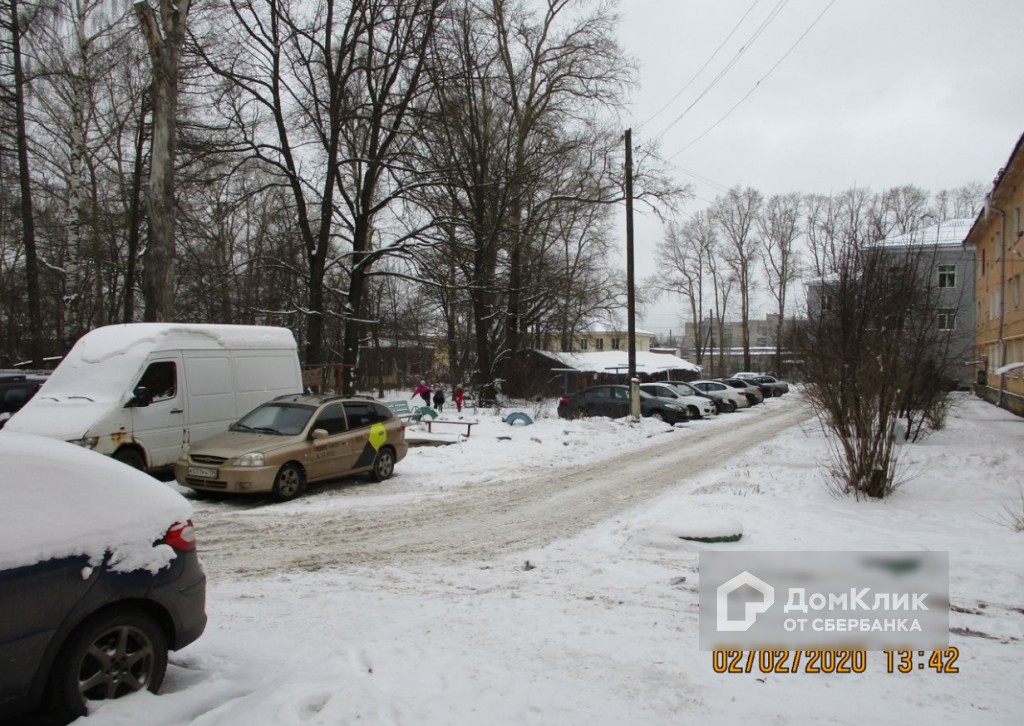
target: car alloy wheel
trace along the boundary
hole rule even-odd
[[[381,482],[391,477],[395,467],[395,456],[393,450],[388,447],[384,447],[379,451],[375,460],[371,475],[374,481]]]
[[[162,683],[167,665],[167,640],[158,624],[149,615],[134,609],[116,608],[101,613],[88,620],[71,635],[54,664],[45,699],[46,705],[58,716],[72,718],[87,714],[88,702],[117,698],[145,688],[155,693]]]
[[[275,479],[272,491],[273,498],[277,501],[281,502],[293,499],[301,493],[304,487],[304,475],[300,467],[295,464],[285,464],[279,471]]]

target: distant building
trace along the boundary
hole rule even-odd
[[[881,249],[894,254],[903,254],[909,248],[920,247],[928,255],[930,284],[938,299],[934,325],[941,331],[949,331],[949,358],[955,362],[947,374],[965,388],[969,387],[973,378],[973,369],[970,364],[973,357],[975,318],[974,310],[975,288],[975,249],[965,240],[974,221],[971,217],[945,220],[909,233],[887,238],[877,245]]]
[[[717,323],[706,317],[700,324],[703,337],[701,364],[707,369],[707,375],[730,375],[743,369],[743,329],[741,320],[726,320],[720,329]],[[752,367],[761,372],[771,371],[782,374],[777,368],[776,351],[779,317],[778,313],[770,313],[763,319],[748,319],[749,341]],[[693,325],[684,322],[682,341],[681,356],[690,360],[698,360],[697,352],[693,348]],[[783,331],[783,346],[788,332],[795,320],[787,317]]]
[[[965,388],[972,383],[972,369],[969,364],[973,357],[975,274],[974,247],[964,243],[973,222],[971,218],[945,220],[904,234],[888,237],[867,249],[877,253],[905,257],[909,250],[920,250],[923,273],[929,286],[938,296],[934,324],[938,329],[949,333],[950,348],[946,357],[953,362],[945,374]],[[805,282],[807,297],[807,315],[812,319],[832,309],[832,291],[837,281],[826,277]]]
[[[628,351],[628,330],[596,325],[585,331],[578,333],[573,339],[573,345],[571,350],[562,352],[577,352]],[[645,352],[650,350],[654,333],[637,329],[635,332],[636,350]]]

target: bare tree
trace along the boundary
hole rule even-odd
[[[41,366],[43,355],[42,297],[40,291],[39,257],[36,242],[36,230],[26,113],[26,101],[29,89],[23,54],[23,42],[27,27],[37,16],[38,7],[29,5],[26,12],[18,0],[8,0],[0,25],[8,34],[9,71],[10,77],[5,80],[3,91],[5,104],[13,117],[11,126],[4,124],[4,136],[14,136],[13,145],[16,150],[17,162],[19,219],[25,259],[27,300],[28,304],[30,355],[35,366]]]
[[[122,265],[105,238],[122,224],[110,224],[114,199],[119,199],[121,189],[111,171],[121,150],[119,138],[124,129],[117,118],[139,105],[132,60],[138,59],[139,41],[129,36],[133,14],[114,12],[101,0],[60,0],[52,5],[48,20],[30,39],[39,78],[34,96],[34,133],[41,178],[49,195],[65,195],[66,208],[47,255],[48,268],[59,276],[62,289],[57,313],[62,334],[61,349],[67,349],[87,328],[110,322],[111,296],[121,291],[116,276]],[[122,83],[113,82],[118,69],[128,74]]]
[[[876,220],[876,206],[874,197],[867,189],[853,188],[834,195],[811,194],[805,197],[806,225],[805,229],[811,261],[812,274],[820,278],[828,277],[845,264],[845,258],[849,249],[856,249],[872,240],[877,241],[883,238]]]
[[[444,171],[444,190],[430,203],[436,217],[450,216],[450,233],[441,238],[460,268],[459,278],[472,305],[477,395],[486,402],[494,395],[496,379],[504,379],[513,391],[519,384],[520,352],[528,342],[556,328],[565,345],[583,316],[611,303],[607,293],[618,287],[597,264],[607,251],[607,236],[600,227],[613,203],[622,199],[619,134],[595,121],[602,111],[619,105],[621,92],[632,71],[613,38],[613,16],[606,5],[578,0],[561,0],[537,6],[515,0],[493,0],[482,7],[471,2],[454,3],[438,40],[435,117],[428,126],[424,153],[429,165]]]
[[[296,240],[304,248],[305,270],[296,270],[305,279],[307,301],[296,301],[294,312],[302,317],[307,331],[305,353],[307,363],[325,363],[329,348],[325,336],[329,316],[345,320],[339,355],[347,373],[343,391],[353,393],[362,332],[369,323],[364,305],[367,281],[375,264],[389,254],[402,254],[423,230],[385,224],[385,217],[408,205],[410,187],[422,182],[420,172],[408,161],[417,123],[413,113],[427,102],[424,69],[436,19],[443,0],[376,0],[356,3],[322,0],[311,4],[229,0],[213,21],[211,37],[201,44],[206,63],[224,82],[218,103],[238,152],[256,160],[293,196]]]
[[[920,225],[922,219],[929,211],[929,193],[923,189],[910,184],[884,190],[879,197],[875,213],[877,231],[876,238],[881,239],[895,235],[910,233]]]
[[[711,213],[721,231],[725,264],[731,270],[740,294],[740,310],[742,331],[743,369],[749,371],[752,367],[750,349],[750,302],[755,283],[753,275],[753,268],[761,253],[756,234],[756,222],[760,214],[763,201],[761,193],[751,188],[734,187],[723,197],[719,197],[712,206]]]
[[[987,187],[979,182],[973,182],[951,189],[941,190],[934,195],[934,213],[938,220],[972,217],[976,216],[984,205],[985,195],[987,191]]]
[[[664,240],[657,245],[657,254],[667,267],[668,275],[658,274],[644,284],[655,286],[666,292],[678,294],[686,301],[690,323],[691,343],[696,365],[702,365],[709,342],[709,332],[703,324],[705,309],[705,276],[711,268],[713,256],[718,246],[717,229],[707,210],[700,210],[682,225],[672,223],[667,226]]]
[[[795,244],[800,234],[800,215],[802,207],[802,198],[800,194],[793,193],[784,195],[774,195],[768,199],[757,221],[762,247],[762,260],[764,267],[766,284],[769,292],[775,302],[778,321],[775,338],[776,348],[775,354],[776,358],[775,368],[778,372],[783,370],[782,351],[789,289],[799,273],[799,259]]]
[[[935,249],[916,244],[890,249],[882,245],[850,245],[843,247],[828,282],[832,303],[828,310],[811,310],[802,332],[800,355],[809,398],[820,414],[833,447],[832,480],[836,492],[879,499],[890,494],[899,484],[898,470],[897,427],[919,433],[926,427],[940,422],[946,392],[940,382],[940,372],[949,368],[950,334],[940,323],[939,298],[931,272]]]

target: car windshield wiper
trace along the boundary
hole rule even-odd
[[[81,395],[70,395],[72,396],[67,396],[68,399],[82,399],[87,400],[91,402],[95,402],[93,401],[95,400],[87,396]]]
[[[275,435],[281,435],[281,432],[279,430],[269,427],[256,427],[250,430],[262,433],[267,433]]]
[[[238,430],[253,431],[253,429],[245,424],[235,423],[229,427],[229,430],[236,431]]]

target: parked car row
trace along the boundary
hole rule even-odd
[[[308,483],[365,474],[378,481],[388,478],[408,450],[403,421],[388,407],[370,398],[304,394],[294,338],[288,330],[255,326],[200,326],[141,324],[100,328],[84,336],[49,378],[12,373],[0,376],[1,425],[10,418],[0,437],[0,603],[0,717],[26,717],[30,723],[65,723],[87,713],[92,703],[145,689],[157,692],[163,679],[169,652],[198,639],[205,626],[205,577],[197,556],[190,503],[173,489],[141,472],[173,468],[178,483],[199,493],[267,493],[280,502],[300,495]]]
[[[643,383],[639,384],[642,416],[660,419],[672,423],[703,418],[720,413],[729,413],[761,403],[767,398],[788,392],[788,384],[770,376],[737,374],[736,377],[718,380],[670,381]],[[630,390],[626,385],[596,385],[562,397],[557,408],[559,417],[572,419],[593,416],[623,417],[629,414]]]

